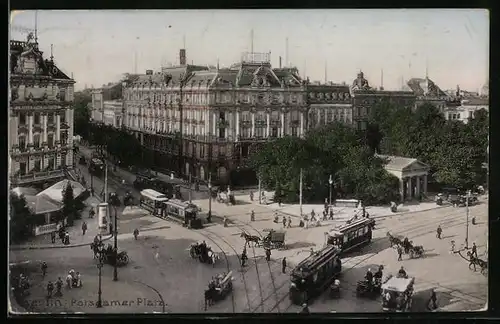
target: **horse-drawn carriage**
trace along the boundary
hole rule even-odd
[[[399,277],[391,277],[381,286],[382,292],[382,305],[383,311],[388,312],[406,312],[411,311],[413,292],[414,288],[414,284],[415,278]]]
[[[379,295],[380,295],[382,284],[381,278],[374,278],[370,281],[366,280],[360,281],[358,281],[356,289],[356,295],[359,297],[366,297],[373,298]]]
[[[265,229],[264,232],[268,232],[268,234],[259,242],[259,246],[266,248],[275,249],[286,249],[285,240],[285,236],[286,232],[281,230],[279,231],[272,229]]]
[[[236,203],[235,199],[234,194],[230,193],[229,194],[225,192],[219,192],[218,194],[217,192],[216,201],[219,203],[223,203],[229,205],[235,205]]]
[[[103,262],[114,266],[116,262],[117,267],[118,266],[123,266],[128,264],[129,263],[129,259],[128,255],[126,251],[118,252],[111,248],[110,250],[109,248],[107,249],[102,250],[101,254],[102,260]]]
[[[218,259],[218,255],[213,251],[212,251],[211,247],[207,246],[202,243],[195,243],[191,245],[190,250],[190,255],[193,259],[198,258],[199,261],[203,263],[211,264],[215,267],[216,262]]]
[[[207,308],[207,306],[213,305],[217,301],[224,299],[232,290],[233,287],[232,282],[234,279],[232,276],[232,270],[228,274],[222,273],[224,274],[219,274],[209,282],[207,291],[205,289],[205,311]]]
[[[394,236],[389,232],[387,232],[387,236],[389,239],[391,246],[392,247],[396,246],[400,246],[404,249],[403,250],[404,253],[409,255],[411,259],[422,257],[424,254],[424,249],[422,245],[413,245],[413,242],[408,240],[408,238],[403,238],[403,236]]]

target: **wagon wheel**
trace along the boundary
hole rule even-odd
[[[121,257],[121,261],[125,264],[128,264],[129,262],[129,256],[126,254],[125,254]]]

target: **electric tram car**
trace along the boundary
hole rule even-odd
[[[336,247],[342,251],[342,253],[346,253],[356,248],[371,242],[372,238],[372,232],[375,225],[375,219],[363,218],[339,226],[328,232],[327,243]]]
[[[293,304],[300,305],[304,303],[308,303],[314,298],[318,296],[326,290],[341,272],[341,267],[340,250],[336,247],[328,244],[325,248],[311,255],[297,265],[292,272],[291,277],[291,284],[289,292],[289,298]]]
[[[176,199],[170,199],[163,202],[165,215],[171,216],[184,221],[184,225],[189,228],[195,229],[199,229],[203,228],[202,220],[198,216],[198,208],[196,205]]]

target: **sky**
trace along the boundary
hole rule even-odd
[[[70,11],[18,11],[11,14],[11,40],[26,40],[27,29],[34,29],[37,20],[39,47],[48,59],[52,43],[54,59],[59,68],[69,75],[74,74],[76,90],[118,81],[124,73],[144,73],[148,69],[159,71],[162,65],[179,64],[179,49],[185,46],[188,63],[217,65],[218,59],[222,68],[240,61],[241,53],[251,51],[253,30],[253,52],[271,52],[271,63],[278,68],[279,57],[298,68],[301,76],[307,75],[311,81],[327,81],[352,83],[359,71],[363,71],[371,86],[380,87],[382,76],[385,89],[400,89],[402,81],[414,77],[425,77],[427,66],[428,76],[444,90],[455,89],[458,84],[464,90],[477,91],[487,82],[489,69],[489,11],[481,9],[376,9],[356,10],[208,10],[114,11],[108,10]]]

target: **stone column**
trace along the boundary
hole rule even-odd
[[[399,180],[399,188],[401,199],[402,200],[404,200],[404,178],[403,178]]]
[[[43,138],[42,142],[45,143],[47,143],[48,133],[47,135],[48,128],[47,130],[48,124],[48,116],[46,112],[42,117],[43,119]]]
[[[428,178],[427,180],[427,175],[424,175],[423,178],[423,194],[426,195],[427,195],[427,184]]]
[[[420,194],[420,186],[421,178],[422,177],[418,176],[416,178],[416,189],[415,196],[418,198]]]
[[[411,200],[413,198],[412,195],[412,177],[408,177],[407,180],[408,181],[407,184],[407,196],[408,200]]]
[[[236,113],[236,122],[235,129],[236,131],[235,138],[236,136],[235,140],[237,141],[239,140],[240,128],[240,113],[239,108]]]
[[[11,124],[11,135],[13,140],[13,144],[18,146],[19,142],[18,130],[19,124],[19,117],[17,116],[13,116],[15,117],[10,117],[12,121]]]
[[[55,141],[60,141],[60,129],[61,131],[60,127],[61,123],[60,125],[60,115],[58,114],[56,114],[56,132]]]
[[[28,143],[26,144],[33,144],[33,119],[34,117],[32,113],[28,116]]]
[[[321,108],[318,108],[317,111],[317,126],[319,127],[321,124]]]
[[[255,111],[252,111],[251,114],[251,137],[254,138],[255,136]]]
[[[267,125],[266,130],[266,137],[269,138],[270,136],[270,112],[267,112],[266,117],[266,121]]]
[[[300,129],[299,136],[302,137],[303,137],[304,133],[304,113],[302,112],[300,112]]]
[[[285,112],[281,112],[281,127],[280,136],[283,137],[285,136]]]
[[[213,135],[216,136],[217,134],[217,114],[215,111],[213,114],[213,125],[212,123],[213,129]]]

